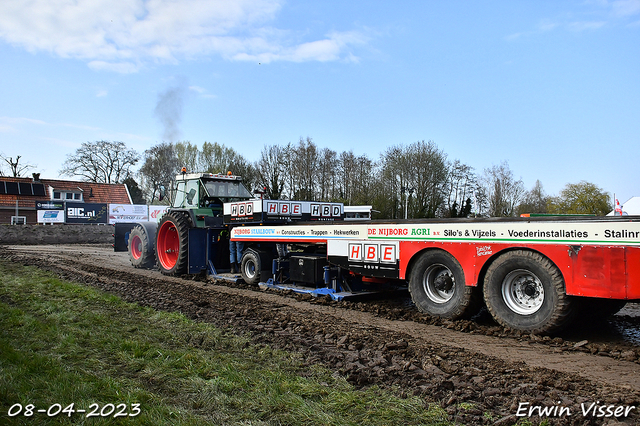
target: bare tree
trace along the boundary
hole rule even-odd
[[[533,188],[524,195],[523,200],[518,207],[518,214],[529,213],[547,213],[550,197],[545,194],[542,184],[538,179]]]
[[[143,164],[139,172],[141,179],[143,192],[147,200],[152,203],[159,198],[161,186],[169,190],[174,187],[173,183],[180,170],[179,162],[174,147],[173,143],[162,143],[152,147],[145,151]]]
[[[404,217],[404,206],[408,204],[408,200],[404,200],[407,194],[407,189],[410,189],[409,182],[409,166],[402,146],[394,146],[388,148],[381,156],[381,178],[380,183],[383,195],[388,201],[380,200],[383,203],[379,206],[384,218],[385,217],[393,219]]]
[[[414,217],[435,217],[437,212],[442,209],[445,199],[444,187],[446,182],[447,174],[446,155],[432,142],[419,141],[407,146],[397,146],[388,148],[381,157],[382,179],[380,184],[388,188],[389,195],[393,194],[389,204],[384,209],[391,214],[390,218]]]
[[[89,142],[83,143],[81,147],[73,154],[68,155],[60,174],[71,176],[79,176],[87,181],[101,183],[120,183],[130,174],[130,170],[139,160],[139,154],[134,150],[128,149],[123,142],[115,141],[103,141]]]
[[[338,162],[338,171],[339,175],[338,188],[338,198],[350,206],[353,202],[355,177],[357,164],[356,157],[352,151],[344,151],[339,155]]]
[[[21,177],[23,173],[31,169],[33,169],[37,166],[32,165],[28,163],[24,163],[20,164],[20,160],[23,156],[17,155],[14,161],[13,157],[7,157],[4,155],[0,155],[0,157],[9,167],[9,176],[16,177]],[[0,176],[3,176],[2,168],[0,168]]]
[[[316,195],[316,177],[318,172],[319,156],[317,147],[309,136],[306,140],[301,137],[296,145],[288,144],[286,154],[287,169],[290,175],[288,191],[290,199],[307,200],[313,200]]]
[[[285,185],[285,148],[277,145],[265,146],[262,151],[260,160],[255,165],[258,176],[258,183],[264,187],[266,199],[281,199]]]
[[[242,156],[238,154],[230,162],[227,169],[235,175],[242,177],[243,185],[250,191],[254,191],[260,185],[259,180],[259,176],[257,171],[255,165],[248,161]]]
[[[467,217],[471,212],[473,201],[478,190],[478,184],[476,175],[473,168],[456,160],[448,166],[448,175],[445,187],[445,193],[447,205],[446,210],[442,212],[442,216],[449,217]]]
[[[355,158],[356,169],[353,177],[354,181],[352,196],[352,204],[371,204],[373,197],[373,190],[376,184],[374,176],[375,163],[365,155],[362,155]]]
[[[337,174],[336,173],[338,160],[337,159],[337,153],[329,148],[324,148],[320,150],[318,157],[319,161],[318,169],[319,173],[318,181],[319,189],[319,200],[326,201],[334,201],[336,198]]]
[[[444,186],[446,182],[447,174],[446,156],[443,151],[439,150],[433,141],[424,142],[424,140],[416,143],[409,146],[407,152],[407,162],[409,166],[409,189],[415,189],[415,203],[413,207],[412,217],[436,217],[436,214],[444,203],[445,199]]]
[[[483,184],[487,199],[488,206],[487,215],[494,217],[510,217],[516,215],[516,209],[523,197],[525,192],[524,185],[521,179],[516,180],[507,162],[505,161],[499,165],[495,165],[484,171],[484,180]]]
[[[370,203],[374,195],[371,191],[373,177],[372,173],[374,166],[374,162],[365,155],[357,156],[351,150],[341,152],[332,162],[333,166],[331,171],[334,181],[332,184],[333,198],[349,205]]]

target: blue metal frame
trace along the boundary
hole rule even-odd
[[[271,277],[266,283],[259,283],[259,287],[264,289],[267,288],[277,290],[288,290],[302,294],[310,294],[315,297],[322,296],[329,296],[336,301],[342,300],[346,297],[354,296],[354,293],[348,292],[338,292],[335,290],[327,287],[314,289],[307,287],[301,287],[291,284],[293,285],[276,284]]]
[[[210,236],[210,229],[202,228],[190,228],[188,231],[188,274],[197,274],[204,270],[208,271],[210,262],[211,260],[209,244],[208,244]]]

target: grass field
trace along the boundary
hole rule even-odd
[[[14,264],[0,259],[0,416],[0,424],[51,425],[65,424],[218,425],[446,425],[446,414],[438,406],[427,407],[420,398],[401,399],[386,391],[378,389],[357,390],[344,380],[319,367],[302,372],[298,355],[251,344],[247,338],[225,333],[208,324],[194,322],[179,314],[161,312],[124,302],[119,298],[80,284],[64,281],[38,269]]]

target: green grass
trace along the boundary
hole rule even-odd
[[[356,390],[346,381],[321,368],[315,368],[302,377],[299,356],[254,345],[246,338],[223,332],[208,324],[194,322],[179,314],[161,312],[124,302],[117,297],[80,284],[60,280],[50,273],[0,260],[0,424],[17,425],[92,424],[181,425],[443,425],[447,424],[445,414],[438,406],[426,406],[420,398],[398,398],[389,392],[378,389]],[[73,409],[89,410],[91,405],[124,404],[127,414],[133,411],[133,404],[139,404],[140,413],[134,417],[90,417],[77,412],[69,416],[63,413],[50,417],[45,412],[9,417],[9,409],[32,404],[36,410],[65,408],[73,403]]]

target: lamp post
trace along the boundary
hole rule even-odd
[[[408,219],[408,200],[411,195],[416,191],[415,188],[401,187],[401,192],[406,195],[405,196],[405,219]]]

